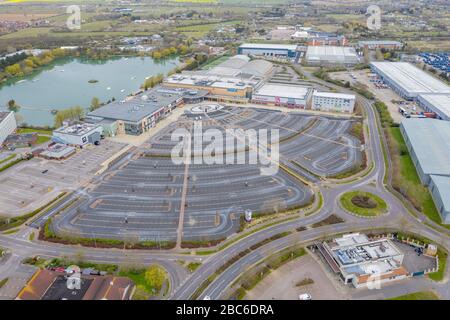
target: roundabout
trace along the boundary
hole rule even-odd
[[[387,209],[388,207],[385,201],[380,197],[376,195],[369,192],[357,191],[351,191],[345,193],[340,196],[339,201],[343,209],[352,214],[361,217],[372,218],[380,216],[385,214],[389,211]]]

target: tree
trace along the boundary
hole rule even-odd
[[[84,111],[80,106],[76,106],[74,107],[68,109],[60,110],[59,110],[55,116],[54,123],[55,123],[55,127],[61,127],[64,120],[79,120],[83,117],[84,113]]]
[[[151,265],[145,272],[144,276],[146,281],[148,285],[154,288],[158,291],[161,289],[164,282],[166,278],[166,273],[164,269],[158,265]]]
[[[12,99],[8,101],[8,109],[9,111],[18,112],[20,108],[19,104],[18,106],[14,99]]]
[[[93,97],[91,101],[90,108],[90,110],[91,112],[101,107],[101,105],[100,101],[97,97]]]

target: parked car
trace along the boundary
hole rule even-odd
[[[299,296],[299,300],[312,300],[312,298],[310,294],[308,293],[303,293],[305,294],[300,294]]]

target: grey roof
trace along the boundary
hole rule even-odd
[[[423,95],[419,95],[418,99],[424,101],[422,102],[428,103],[429,108],[430,107],[436,112],[442,116],[442,115],[449,119],[450,119],[450,94],[421,94]]]
[[[416,156],[425,175],[426,174],[446,175],[450,176],[450,122],[433,119],[409,118],[411,119],[404,119],[401,124],[407,135]]]
[[[319,61],[331,62],[342,63],[359,63],[359,58],[354,48],[352,47],[328,46],[308,46],[306,56],[306,60],[310,62]]]
[[[127,121],[132,122],[138,122],[161,110],[165,107],[176,102],[181,96],[174,93],[163,93],[159,92],[155,89],[145,92],[123,101],[116,101],[102,107],[92,112],[88,113],[88,116],[93,117],[98,117],[108,119]]]
[[[398,41],[388,40],[361,40],[363,41],[358,41],[358,45],[376,45],[381,44],[392,45],[396,45],[401,46],[402,44],[402,43]]]
[[[450,93],[450,87],[443,82],[432,76],[426,72],[406,62],[371,62],[371,65],[374,67],[386,77],[390,79],[405,91],[412,94],[431,93]]]
[[[257,49],[262,49],[281,50],[287,50],[296,51],[296,50],[298,46],[297,45],[281,44],[260,43],[245,43],[241,45],[240,44],[240,48]]]
[[[446,212],[450,212],[450,177],[446,176],[431,175],[430,177],[436,187],[441,199],[444,206],[444,209]]]

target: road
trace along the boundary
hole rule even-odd
[[[0,246],[11,249],[16,257],[25,257],[35,255],[46,257],[73,256],[82,252],[84,259],[96,262],[125,264],[134,262],[145,263],[160,263],[168,270],[171,280],[171,299],[189,299],[205,280],[212,275],[225,263],[244,250],[272,236],[285,231],[290,231],[302,226],[308,226],[334,214],[344,218],[345,222],[301,231],[271,242],[252,251],[237,261],[214,279],[200,297],[208,295],[213,299],[220,299],[225,291],[242,272],[271,253],[301,242],[305,244],[321,238],[325,235],[375,228],[399,228],[418,233],[450,249],[450,239],[441,233],[423,224],[422,219],[418,219],[409,214],[401,202],[387,190],[383,182],[386,171],[376,114],[372,102],[358,95],[358,100],[362,105],[366,114],[366,123],[370,132],[366,140],[366,149],[369,155],[369,159],[374,165],[372,170],[364,176],[345,184],[334,184],[330,182],[319,182],[317,186],[323,194],[323,207],[313,215],[274,225],[253,233],[212,255],[200,257],[193,255],[188,255],[180,251],[148,251],[92,248],[84,248],[37,241],[30,241],[14,234],[10,235],[0,235]],[[336,202],[340,194],[355,189],[373,192],[380,196],[387,202],[389,209],[389,214],[373,219],[358,218],[343,211]],[[193,274],[189,274],[175,261],[179,259],[189,261],[201,261],[202,265]],[[443,284],[440,292],[448,297],[449,291],[447,285]]]

